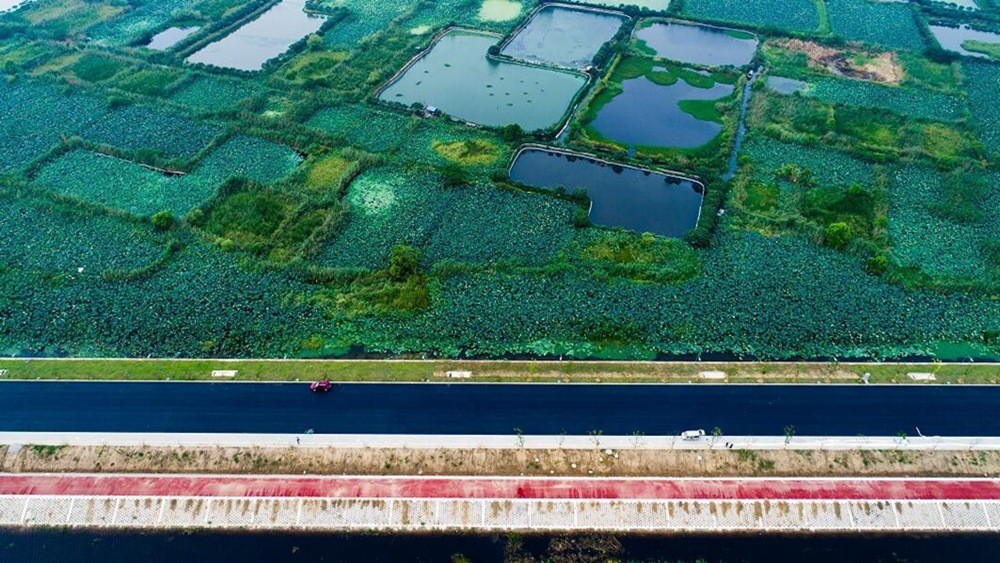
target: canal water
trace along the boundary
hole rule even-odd
[[[519,554],[521,562],[548,560],[558,549],[549,536],[522,536],[510,545],[506,536],[428,534],[411,536],[286,534],[131,533],[51,530],[26,532],[0,531],[0,561],[7,563],[173,563],[266,562],[412,563],[433,562],[501,563],[514,560],[507,553]],[[963,535],[919,537],[756,536],[619,537],[617,541],[601,541],[602,546],[615,545],[613,555],[620,561],[671,563],[703,561],[710,563],[772,563],[776,561],[808,561],[812,563],[994,563],[1000,550],[1000,535]],[[573,561],[594,561],[584,557]]]
[[[700,187],[692,181],[626,167],[609,164],[583,157],[538,149],[526,149],[519,154],[510,171],[512,180],[534,187],[554,190],[561,186],[569,193],[579,188],[586,189],[592,203],[590,215],[592,222],[603,226],[618,227],[638,232],[647,232],[669,237],[680,237],[696,226],[702,199]]]

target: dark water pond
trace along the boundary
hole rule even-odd
[[[642,41],[660,57],[687,63],[711,66],[728,66],[741,67],[750,63],[756,51],[758,44],[757,38],[751,34],[707,26],[685,24],[670,22],[655,22],[636,31],[635,37]]]
[[[734,86],[718,83],[707,89],[694,87],[681,79],[671,85],[666,86],[657,84],[644,77],[622,81],[623,91],[604,106],[589,125],[604,137],[628,145],[685,148],[694,148],[707,144],[722,131],[722,123],[702,120],[682,110],[679,102],[683,100],[716,100],[732,94]]]
[[[0,531],[0,561],[7,563],[206,563],[239,562],[440,563],[463,560],[472,563],[503,563],[508,539],[499,535],[450,535],[396,536],[389,535],[251,534],[166,533],[147,534],[53,530],[26,533]],[[882,537],[878,538],[838,537],[811,535],[807,537],[729,536],[621,537],[622,559],[626,561],[654,563],[707,561],[713,563],[772,563],[778,561],[807,561],[811,563],[980,563],[995,562],[1000,549],[1000,536]],[[550,536],[524,536],[521,553],[541,562],[549,548]]]
[[[527,149],[520,152],[511,169],[510,176],[514,180],[530,186],[553,190],[560,186],[571,192],[578,188],[586,189],[592,201],[590,216],[594,223],[605,226],[618,227],[638,232],[648,232],[669,237],[680,237],[696,226],[702,199],[701,187],[691,181],[627,167],[613,165],[586,158],[538,149]]]
[[[194,26],[192,27],[171,27],[153,36],[146,47],[155,50],[164,50],[168,49],[187,37],[199,29],[199,27]]]

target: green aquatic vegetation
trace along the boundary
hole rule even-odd
[[[0,175],[20,170],[61,142],[63,137],[78,134],[90,123],[101,119],[108,113],[105,104],[97,98],[63,93],[53,86],[42,82],[19,80],[13,83],[0,79],[0,115],[4,116],[0,121]]]
[[[199,75],[193,80],[183,85],[171,96],[172,100],[180,104],[188,106],[203,112],[214,112],[231,111],[240,107],[245,101],[263,93],[263,89],[257,82],[239,81],[214,77],[206,75]]]
[[[964,101],[954,96],[912,88],[888,86],[866,81],[831,78],[814,79],[804,90],[804,94],[826,102],[853,106],[861,108],[879,108],[903,115],[924,119],[942,121],[956,121],[962,119],[965,109]]]
[[[137,94],[154,97],[164,97],[171,88],[175,84],[185,75],[181,72],[165,68],[149,68],[130,72],[127,76],[116,81],[115,86],[120,89]]]
[[[973,40],[969,40],[962,43],[962,48],[972,52],[984,54],[990,58],[996,60],[1000,60],[1000,43],[995,43]]]
[[[622,231],[588,230],[582,232],[578,237],[577,245],[579,256],[586,268],[599,278],[621,278],[643,283],[676,283],[692,279],[700,273],[700,262],[697,253],[688,245],[676,239],[669,239],[647,234],[638,234]]]
[[[0,214],[0,229],[4,234],[5,244],[0,245],[0,269],[10,268],[52,276],[79,278],[93,278],[112,270],[132,270],[153,262],[163,254],[165,241],[153,234],[150,228],[121,218],[114,217],[62,203],[35,201],[0,195],[0,202],[4,207],[4,213]]]
[[[619,283],[605,286],[583,271],[541,272],[472,272],[443,278],[432,285],[433,308],[403,320],[379,316],[361,316],[337,321],[325,335],[331,344],[344,345],[365,342],[369,351],[424,351],[444,354],[497,355],[527,352],[582,357],[614,353],[616,349],[592,340],[614,340],[616,329],[634,347],[628,354],[631,358],[640,351],[680,354],[724,351],[768,357],[895,354],[927,350],[929,341],[981,339],[983,332],[995,327],[1000,304],[962,295],[943,295],[905,290],[866,274],[860,259],[813,244],[798,237],[769,237],[732,231],[724,226],[712,248],[702,253],[703,271],[710,273],[678,285]],[[596,335],[593,327],[608,327]]]
[[[179,217],[211,198],[221,184],[231,178],[240,177],[264,184],[272,183],[284,178],[294,170],[302,158],[289,148],[256,138],[236,136],[209,154],[192,173],[181,176],[166,175],[129,161],[84,150],[74,150],[46,164],[32,180],[35,184],[62,194],[128,212],[138,216],[148,216],[166,209]]]
[[[979,137],[989,153],[1000,156],[1000,106],[997,102],[997,90],[996,86],[1000,81],[1000,66],[987,63],[971,62],[963,62],[962,66],[966,79],[966,87],[968,91],[969,102],[974,120],[978,126]]]
[[[825,0],[832,29],[835,34],[848,40],[859,41],[892,49],[919,51],[926,48],[913,11],[909,4],[894,2],[873,2],[866,0]]]
[[[121,71],[125,66],[125,64],[113,58],[86,53],[70,66],[69,70],[79,79],[89,82],[99,82],[110,79]]]
[[[32,180],[35,184],[57,193],[128,212],[138,216],[149,216],[165,209],[180,216],[211,197],[217,186],[209,182],[200,181],[193,175],[178,178],[165,175],[129,161],[84,150],[74,150],[46,164]]]
[[[684,0],[682,13],[693,18],[745,24],[761,28],[775,28],[791,31],[815,31],[820,24],[816,1],[812,0]]]
[[[540,263],[554,256],[572,235],[570,220],[576,204],[545,196],[487,186],[473,185],[445,188],[444,182],[433,175],[395,172],[383,167],[364,172],[350,185],[345,198],[349,213],[344,225],[329,241],[317,261],[322,266],[380,269],[386,265],[392,247],[401,243],[423,249],[423,258],[430,264],[445,260],[463,263]]]
[[[180,114],[151,106],[131,105],[114,109],[101,119],[91,123],[80,131],[80,136],[92,141],[132,151],[149,151],[170,159],[188,159],[193,157],[223,132],[220,127],[197,122]]]
[[[979,171],[943,173],[928,168],[909,166],[892,171],[889,184],[889,231],[892,242],[892,260],[901,267],[913,269],[931,280],[917,280],[932,286],[939,280],[954,280],[971,282],[973,286],[995,286],[1000,280],[1000,272],[990,250],[991,241],[1000,240],[1000,194],[986,187],[1000,183],[1000,174]]]

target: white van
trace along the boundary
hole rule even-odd
[[[697,430],[687,430],[682,432],[681,435],[682,439],[687,440],[697,440],[705,436],[705,432],[702,428]]]

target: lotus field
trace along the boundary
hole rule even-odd
[[[899,359],[918,355],[950,360],[1000,359],[1000,103],[1000,65],[981,44],[973,54],[947,51],[931,37],[930,27],[981,36],[1000,19],[997,1],[979,1],[979,10],[954,10],[938,3],[859,0],[674,0],[573,2],[573,17],[600,19],[602,34],[575,33],[546,12],[521,33],[542,3],[519,0],[252,0],[33,0],[0,15],[0,351],[14,356],[339,357],[356,353],[411,357],[672,359]],[[574,61],[575,75],[509,60],[517,49],[540,61]],[[655,52],[637,36],[664,21]],[[194,63],[206,51],[226,66]]]

